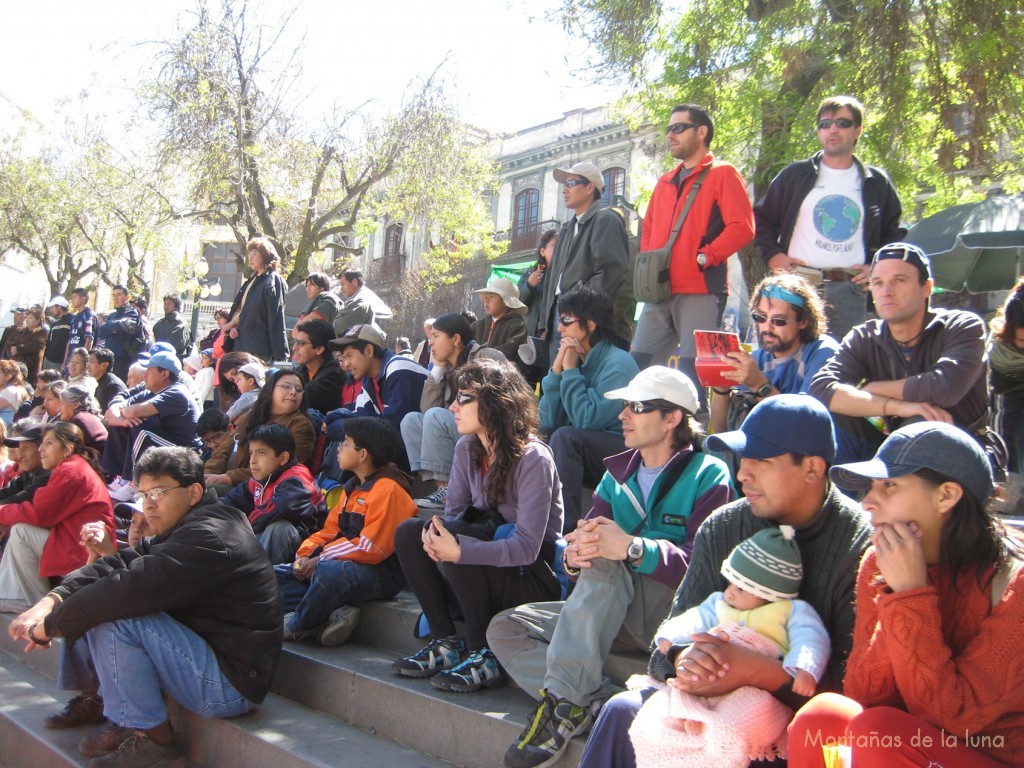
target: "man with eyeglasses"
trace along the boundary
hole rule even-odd
[[[606,294],[613,299],[616,345],[628,350],[633,334],[633,321],[635,302],[632,286],[632,269],[628,249],[628,237],[622,216],[614,210],[603,208],[604,178],[599,168],[591,162],[580,162],[568,168],[555,168],[553,178],[561,184],[564,204],[575,215],[561,227],[554,254],[544,278],[542,310],[537,325],[537,335],[549,341],[550,359],[555,359],[560,338],[557,327],[557,306],[559,297],[578,285],[583,285]]]
[[[337,337],[331,323],[318,318],[301,322],[291,331],[292,357],[294,368],[302,378],[309,407],[325,414],[342,405],[342,392],[345,382],[345,375],[339,363],[329,350],[329,343]]]
[[[696,380],[694,330],[719,328],[727,294],[727,259],[751,241],[754,231],[753,214],[743,179],[733,166],[716,159],[709,149],[714,136],[714,122],[706,108],[691,104],[683,104],[673,108],[667,130],[668,151],[680,163],[656,184],[645,216],[640,247],[642,252],[663,247],[692,194],[692,202],[673,245],[670,266],[671,297],[662,303],[645,305],[638,322],[633,344],[633,354],[641,368],[653,363],[664,364],[678,346],[681,352],[678,367],[692,380]]]
[[[839,343],[824,331],[828,328],[823,302],[814,287],[800,276],[792,273],[780,272],[766,277],[752,290],[749,308],[758,333],[759,348],[751,354],[741,351],[726,354],[732,368],[721,375],[735,383],[731,388],[714,388],[711,404],[711,423],[714,433],[738,428],[751,408],[766,398],[781,394],[806,393],[815,374],[838,351]]]
[[[928,256],[919,247],[906,243],[892,243],[877,250],[871,266],[869,287],[879,318],[857,326],[845,337],[836,355],[821,368],[810,384],[810,394],[822,401],[832,413],[837,429],[837,463],[869,460],[890,432],[907,423],[924,420],[951,423],[975,435],[984,446],[989,437],[985,354],[986,324],[975,312],[931,308],[928,303],[933,287]]]
[[[697,449],[700,429],[692,414],[698,409],[697,389],[682,372],[654,365],[638,373],[627,386],[606,392],[605,399],[622,401],[621,422],[627,451],[605,460],[606,471],[595,493],[591,511],[566,538],[562,565],[577,585],[566,601],[528,604],[498,614],[487,628],[488,645],[517,684],[529,695],[541,690],[541,699],[525,730],[506,752],[505,765],[511,768],[532,768],[553,763],[566,749],[571,738],[587,729],[599,702],[608,696],[601,670],[613,643],[643,653],[648,652],[653,634],[671,606],[673,594],[686,572],[697,530],[712,511],[735,496],[725,464]]]
[[[52,638],[63,637],[60,686],[102,692],[102,712],[90,711],[61,726],[82,725],[109,717],[111,725],[79,742],[79,751],[95,759],[90,765],[135,766],[184,763],[185,755],[169,724],[165,695],[204,717],[233,717],[249,711],[268,694],[280,656],[282,605],[272,567],[242,512],[220,501],[205,488],[202,462],[192,450],[180,447],[151,448],[138,460],[135,477],[142,497],[142,510],[152,534],[133,547],[117,549],[114,542],[83,529],[83,543],[95,561],[72,573],[8,627],[12,638],[25,641],[27,650],[48,647]]]
[[[763,199],[755,205],[756,233],[755,241],[767,266],[774,270],[810,269],[815,280],[823,283],[830,328],[835,337],[841,339],[851,328],[866,321],[868,265],[880,245],[901,240],[907,231],[900,226],[901,204],[892,183],[882,169],[865,164],[853,153],[862,132],[863,106],[851,96],[826,97],[817,110],[816,131],[822,149],[811,158],[790,164],[772,181]]]

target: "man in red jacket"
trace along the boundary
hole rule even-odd
[[[681,163],[657,182],[648,206],[642,230],[641,251],[653,250],[664,246],[690,194],[696,189],[694,200],[672,249],[670,268],[671,297],[663,303],[645,305],[639,319],[633,341],[633,354],[641,368],[654,364],[665,364],[678,344],[681,352],[678,368],[696,382],[694,331],[718,329],[727,293],[727,258],[752,241],[754,230],[753,211],[742,178],[733,166],[716,160],[709,150],[714,134],[714,124],[708,110],[690,103],[673,107],[667,131],[669,151]]]

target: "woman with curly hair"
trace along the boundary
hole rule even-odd
[[[30,385],[34,384],[38,372],[42,366],[47,337],[47,330],[44,326],[42,310],[31,308],[25,311],[23,323],[11,336],[9,346],[12,360],[24,363],[27,369],[26,382]]]
[[[13,422],[15,413],[24,401],[29,400],[30,394],[26,388],[24,379],[19,364],[11,360],[0,360],[0,419],[8,428]]]
[[[231,312],[231,320],[222,327],[222,333],[235,340],[233,351],[250,353],[267,364],[288,359],[288,347],[285,323],[285,303],[288,291],[287,285],[277,270],[280,265],[280,258],[272,241],[267,236],[250,239],[246,247],[248,264],[253,273],[240,289],[234,301]]]
[[[433,684],[444,691],[470,692],[504,683],[505,676],[492,652],[486,646],[485,630],[494,614],[525,602],[558,600],[561,590],[550,565],[563,520],[561,488],[550,449],[537,438],[538,418],[535,398],[518,370],[506,361],[482,360],[464,365],[453,378],[457,391],[450,407],[459,433],[444,514],[427,520],[414,518],[402,523],[396,534],[396,549],[401,565],[430,625],[430,642],[416,654],[395,661],[393,670],[407,677],[433,677]],[[460,609],[465,621],[465,640],[457,637],[451,609]]]

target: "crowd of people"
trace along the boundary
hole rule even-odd
[[[35,650],[60,637],[59,686],[77,693],[46,725],[62,729],[110,721],[78,745],[94,766],[155,765],[183,755],[167,717],[164,694],[206,717],[229,717],[248,711],[267,696],[285,641],[343,645],[358,626],[362,605],[411,589],[422,609],[423,649],[393,662],[395,675],[426,679],[443,692],[469,693],[514,682],[538,702],[504,760],[509,768],[551,766],[589,728],[583,766],[746,765],[753,759],[816,767],[846,748],[857,765],[1024,765],[1024,706],[1014,694],[1015,640],[1024,623],[1024,550],[993,515],[1000,479],[1024,471],[1024,280],[1016,286],[989,325],[970,311],[933,309],[930,257],[902,239],[900,203],[884,172],[855,158],[863,109],[848,96],[824,100],[815,122],[823,151],[784,169],[754,206],[736,170],[709,152],[715,126],[708,111],[691,103],[672,109],[666,137],[677,167],[658,181],[644,221],[642,251],[667,248],[664,301],[647,301],[634,330],[634,276],[623,218],[600,203],[605,179],[590,162],[554,171],[573,219],[540,239],[537,264],[517,282],[499,277],[478,290],[483,317],[453,308],[425,321],[423,342],[387,344],[356,269],[344,271],[337,295],[324,273],[307,277],[308,307],[290,333],[284,325],[285,288],[272,242],[257,237],[246,248],[252,274],[209,336],[194,343],[175,296],[164,298],[165,317],[151,327],[124,286],[114,288],[113,309],[100,318],[81,289],[50,301],[48,327],[39,308],[21,308],[0,344],[0,535],[0,611],[17,614],[8,631]],[[692,332],[721,325],[727,259],[753,239],[770,272],[750,293],[749,312],[759,345],[719,356],[726,386],[701,384]],[[650,654],[649,675],[633,677],[624,691],[604,677],[605,660],[614,649]],[[678,367],[663,365],[678,346]]]

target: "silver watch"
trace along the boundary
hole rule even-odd
[[[627,550],[626,557],[627,564],[634,565],[642,559],[645,552],[644,541],[642,537],[634,537],[631,542]]]

